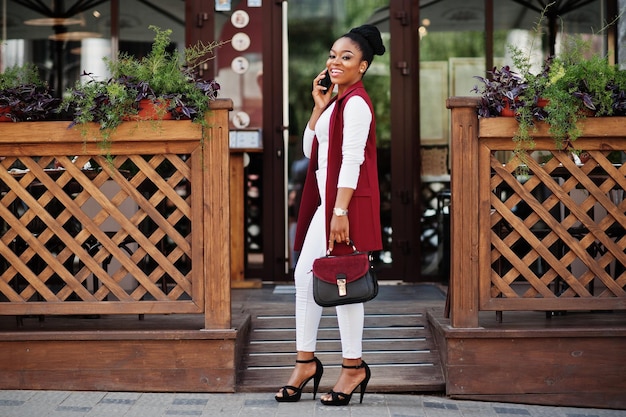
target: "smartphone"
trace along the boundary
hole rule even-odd
[[[325,94],[330,91],[330,87],[332,83],[328,70],[326,70],[325,75],[325,77],[320,80],[319,80],[318,84],[322,86],[326,87],[326,90],[323,90],[323,94]]]

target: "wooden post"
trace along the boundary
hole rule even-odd
[[[205,269],[204,273],[205,329],[225,329],[231,327],[230,259],[230,188],[228,111],[232,109],[232,102],[228,100],[219,100],[212,102],[211,111],[207,116],[209,124],[204,135],[204,145],[202,162],[205,172],[203,182],[204,213]]]
[[[478,327],[479,287],[478,264],[479,203],[478,174],[478,118],[476,110],[477,98],[453,97],[447,100],[447,106],[451,111],[451,230],[450,283],[449,287],[450,319],[452,327]]]
[[[244,150],[236,149],[230,151],[230,197],[231,219],[231,288],[262,288],[262,281],[259,279],[245,279],[245,229],[245,203]]]

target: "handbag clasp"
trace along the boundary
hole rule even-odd
[[[342,297],[347,295],[347,286],[346,288],[347,281],[346,276],[343,274],[339,274],[337,275],[337,279],[338,293],[340,297]]]

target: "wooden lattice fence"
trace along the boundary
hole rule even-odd
[[[187,121],[129,122],[122,125],[111,139],[110,148],[104,149],[93,140],[87,140],[75,129],[68,130],[68,122],[2,123],[0,130],[0,314],[108,314],[205,313],[207,327],[228,328],[230,324],[229,221],[228,113],[230,100],[216,102],[205,129],[199,124]],[[97,135],[93,130],[88,137]]]
[[[583,160],[575,162],[569,150],[558,150],[549,136],[547,126],[540,124],[535,136],[535,146],[523,160],[501,157],[514,149],[512,138],[517,126],[514,118],[478,119],[473,99],[450,99],[453,121],[451,187],[452,191],[451,230],[452,237],[451,320],[457,327],[474,327],[478,325],[478,312],[482,310],[555,311],[578,310],[609,310],[626,309],[626,201],[624,197],[626,170],[626,131],[624,118],[588,118],[583,124],[583,135],[572,145],[576,150],[585,152]]]

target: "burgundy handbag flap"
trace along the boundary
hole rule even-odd
[[[314,276],[321,280],[336,285],[337,275],[344,275],[348,283],[356,280],[364,276],[367,272],[370,266],[368,253],[355,253],[350,255],[340,256],[327,256],[314,260],[312,269]]]

